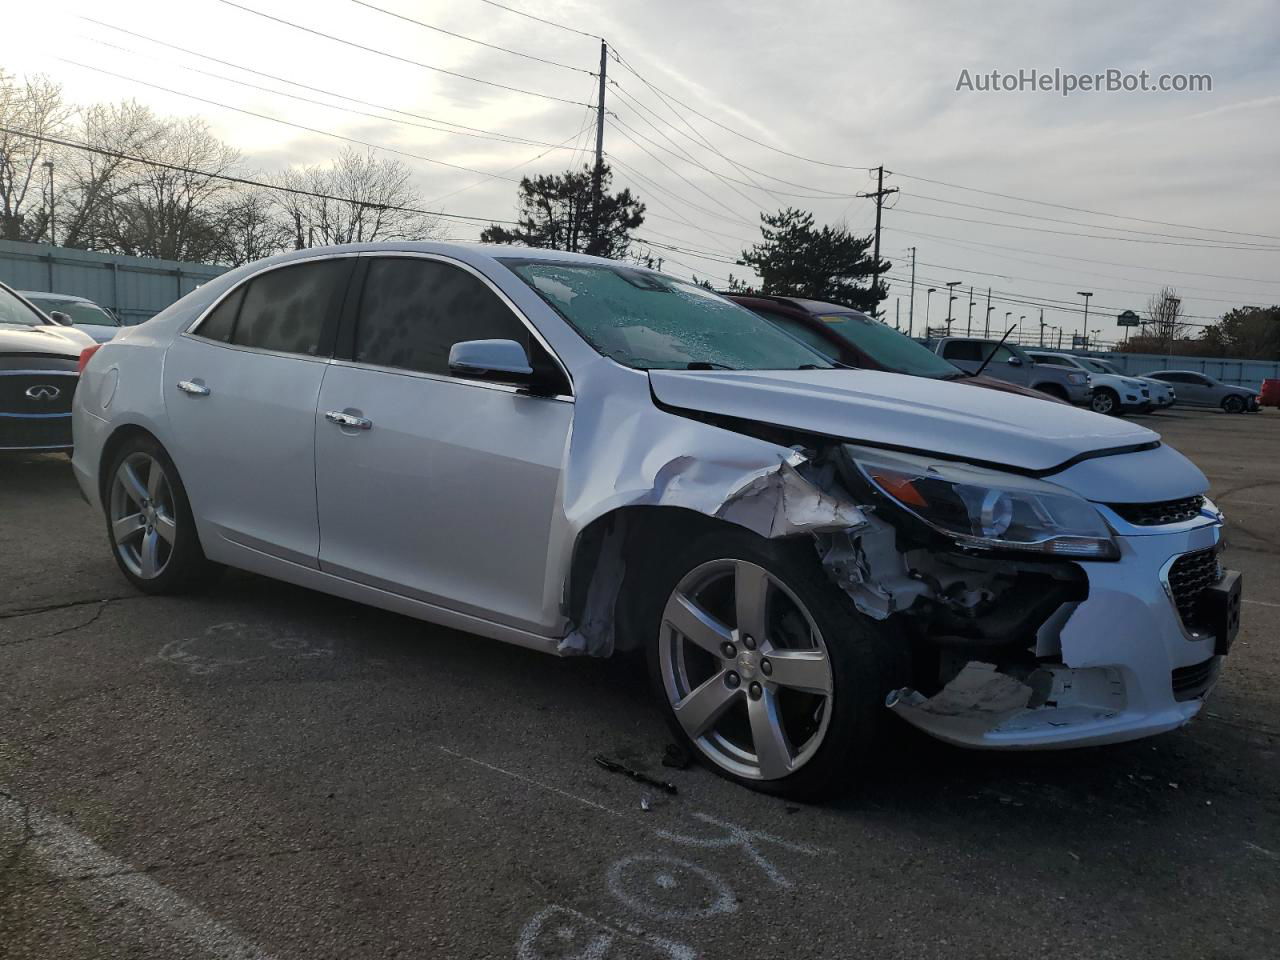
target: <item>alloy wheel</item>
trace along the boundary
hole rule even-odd
[[[112,481],[109,505],[110,530],[116,551],[128,570],[141,579],[150,580],[160,576],[167,567],[172,556],[177,531],[172,490],[162,464],[148,453],[134,452],[121,462]]]
[[[733,558],[702,563],[682,578],[669,597],[663,613],[659,643],[660,668],[665,691],[677,722],[704,756],[723,770],[747,779],[776,780],[798,771],[818,750],[826,734],[832,712],[833,672],[827,648],[810,612],[784,584],[763,567]]]
[[[1113,412],[1115,405],[1115,401],[1113,396],[1110,392],[1104,391],[1103,392],[1095,393],[1092,399],[1091,408],[1094,412],[1101,414],[1109,414]]]

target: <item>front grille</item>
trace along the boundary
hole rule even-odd
[[[1173,599],[1184,625],[1193,629],[1199,622],[1200,602],[1203,591],[1221,578],[1221,571],[1215,547],[1179,556],[1169,569],[1168,582]]]
[[[1180,701],[1192,700],[1203,696],[1216,680],[1220,667],[1219,657],[1212,657],[1201,663],[1174,669],[1171,674],[1172,689],[1175,700]]]
[[[1182,522],[1193,519],[1198,515],[1206,500],[1202,495],[1174,500],[1150,503],[1129,503],[1109,504],[1108,506],[1129,523],[1139,526],[1157,526]]]
[[[58,416],[34,418],[0,416],[0,449],[23,449],[52,447],[69,448],[72,443],[72,418],[70,413]]]
[[[47,371],[34,370],[13,373],[0,371],[0,413],[33,415],[38,414],[65,414],[70,412],[78,376],[60,371]]]

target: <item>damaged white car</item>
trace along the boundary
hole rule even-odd
[[[749,311],[695,285],[624,264],[549,251],[403,242],[302,251],[244,266],[207,283],[145,324],[125,331],[90,358],[74,401],[75,469],[85,496],[103,512],[111,549],[125,576],[143,591],[168,592],[200,583],[222,563],[552,654],[602,655],[643,648],[671,727],[720,773],[753,787],[796,797],[823,794],[856,777],[896,716],[952,744],[1009,750],[1118,742],[1177,728],[1198,712],[1239,625],[1240,577],[1219,565],[1222,523],[1200,471],[1145,428],[1039,399],[970,389],[965,384],[838,367]]]

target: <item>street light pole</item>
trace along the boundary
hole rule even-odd
[[[1021,343],[1022,333],[1022,322],[1026,319],[1026,315],[1021,315],[1019,320],[1018,329],[1018,342]]]
[[[949,337],[952,321],[952,305],[956,298],[954,294],[954,288],[962,282],[960,281],[950,281],[945,284],[948,288],[949,299],[948,303],[947,328],[947,334]]]
[[[1084,313],[1082,325],[1082,334],[1087,341],[1088,328],[1087,328],[1089,301],[1093,294],[1091,291],[1078,291],[1077,293],[1084,298]]]
[[[928,323],[931,304],[931,297],[937,288],[928,288],[926,292],[926,325],[925,336],[927,339],[930,335],[929,327]]]

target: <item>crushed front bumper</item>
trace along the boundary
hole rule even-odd
[[[1170,571],[1181,556],[1216,558],[1221,539],[1221,521],[1204,516],[1154,532],[1131,526],[1108,511],[1108,519],[1119,532],[1121,559],[1114,563],[1081,563],[1090,583],[1087,600],[1065,605],[1040,628],[1035,646],[1039,669],[1017,677],[974,658],[938,695],[927,699],[908,688],[891,693],[885,705],[911,723],[947,743],[986,749],[1049,749],[1116,743],[1174,730],[1196,715],[1217,679],[1225,646],[1219,633],[1186,626],[1175,602],[1175,591],[1186,588],[1181,579],[1171,586]],[[1230,582],[1238,590],[1237,574]]]

